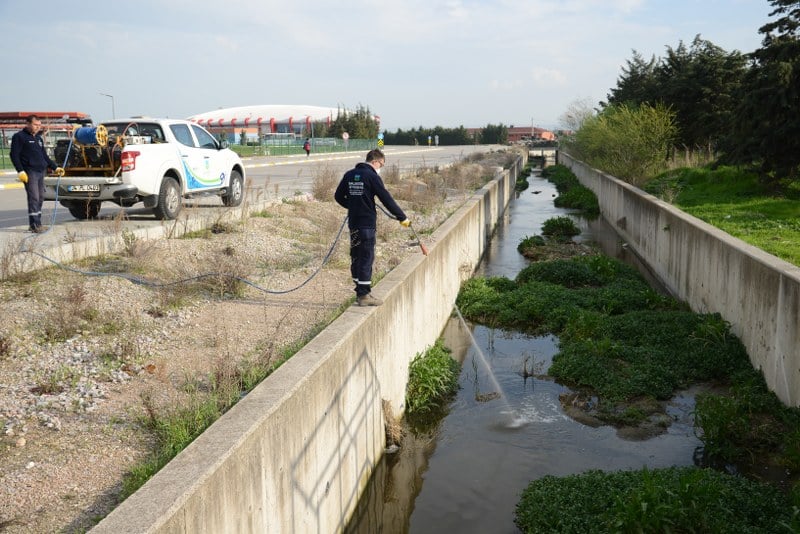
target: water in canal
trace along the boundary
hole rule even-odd
[[[569,389],[551,380],[536,378],[546,371],[557,349],[555,336],[534,337],[468,324],[455,316],[449,322],[442,337],[462,364],[458,395],[438,427],[421,435],[407,434],[398,453],[384,455],[346,532],[357,533],[519,533],[513,521],[515,505],[528,482],[546,475],[564,476],[592,469],[618,470],[693,464],[701,442],[694,436],[690,414],[694,404],[691,391],[674,398],[669,412],[675,420],[666,433],[647,440],[623,439],[612,426],[594,428],[575,421],[565,414],[558,397]],[[530,187],[511,203],[477,274],[512,278],[529,263],[517,252],[517,245],[524,237],[540,233],[543,221],[569,212],[552,206],[556,188],[541,178],[530,176]],[[601,223],[589,223],[578,222],[584,233],[575,240],[603,242],[606,252],[616,256],[624,253],[613,234]]]

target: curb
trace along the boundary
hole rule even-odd
[[[25,186],[21,183],[10,183],[8,184],[0,184],[0,190],[7,189],[21,189]]]

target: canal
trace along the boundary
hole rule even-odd
[[[674,397],[667,412],[674,421],[665,433],[645,440],[620,434],[611,426],[592,427],[572,419],[563,409],[561,399],[571,391],[545,376],[559,345],[556,336],[532,336],[468,324],[454,313],[443,333],[445,343],[462,364],[459,391],[447,414],[434,429],[406,434],[399,452],[386,454],[371,479],[347,533],[519,533],[512,519],[520,494],[530,481],[546,475],[565,476],[592,469],[617,470],[693,465],[702,443],[694,436],[692,421],[693,397],[691,390]],[[529,263],[516,249],[522,238],[540,233],[542,223],[549,218],[566,215],[571,211],[554,207],[555,186],[535,175],[530,177],[530,187],[512,201],[476,274],[483,276],[504,276],[512,278]],[[601,221],[591,223],[575,218],[583,233],[574,240],[600,244],[607,254],[619,257],[627,254],[608,226]]]

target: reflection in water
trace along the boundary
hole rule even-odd
[[[443,334],[446,344],[462,364],[459,394],[437,428],[421,436],[406,435],[399,453],[385,456],[371,480],[347,533],[428,533],[454,532],[465,533],[517,533],[512,517],[521,492],[530,481],[546,475],[566,476],[592,469],[615,470],[692,465],[695,451],[702,444],[694,435],[691,418],[692,392],[676,397],[669,409],[673,422],[667,432],[648,440],[624,440],[610,426],[589,427],[566,416],[558,397],[569,390],[545,376],[558,347],[556,336],[531,336],[469,325],[452,317]],[[497,230],[478,275],[514,277],[528,262],[515,249],[524,237],[540,233],[542,223],[549,218],[567,213],[551,205],[555,188],[549,183],[531,176],[531,187],[510,205],[504,224]],[[598,238],[604,227],[583,222],[582,240]],[[481,394],[501,390],[503,401],[481,398]],[[616,237],[604,236],[606,240],[618,248]],[[517,417],[525,423],[516,426]]]

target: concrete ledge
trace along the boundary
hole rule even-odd
[[[480,261],[498,219],[513,196],[515,180],[525,161],[521,158],[511,171],[504,171],[460,208],[435,234],[428,257],[417,255],[403,262],[375,286],[374,292],[385,301],[379,308],[349,308],[339,318],[222,417],[171,462],[92,530],[97,533],[145,533],[337,532],[343,530],[356,507],[357,501],[385,447],[382,399],[390,400],[395,413],[402,413],[410,360],[433,344],[440,335],[449,316],[462,281],[469,278]]]
[[[562,152],[559,156],[561,162],[571,169],[582,184],[594,191],[598,198],[602,214],[642,260],[649,265],[653,274],[678,298],[687,302],[693,310],[703,313],[717,312],[732,325],[732,330],[743,342],[754,366],[763,372],[768,385],[784,403],[790,406],[800,406],[800,268],[756,248],[620,180],[591,168]]]

